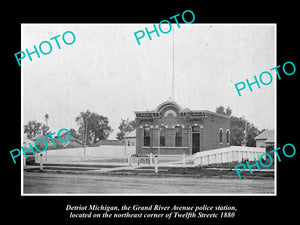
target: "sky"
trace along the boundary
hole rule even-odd
[[[179,29],[176,24],[172,24],[172,31],[167,34],[160,33],[160,38],[155,33],[151,33],[152,41],[146,36],[140,40],[141,46],[137,42],[133,34],[139,30],[152,29],[154,24],[21,24],[21,50],[31,52],[43,41],[49,41],[52,45],[52,52],[47,55],[40,54],[40,58],[35,54],[31,55],[33,62],[27,56],[21,61],[22,85],[22,117],[23,125],[32,119],[45,123],[44,116],[48,112],[50,130],[56,133],[63,128],[71,128],[78,129],[75,119],[80,112],[88,110],[107,117],[114,132],[108,137],[114,140],[122,118],[133,120],[135,116],[134,111],[153,110],[172,95],[172,73],[174,65],[174,99],[181,107],[193,110],[205,110],[214,111],[218,106],[231,107],[233,116],[244,117],[260,129],[275,129],[276,104],[276,78],[275,71],[269,70],[276,66],[276,25],[269,24],[186,24],[182,22]],[[238,96],[234,84],[245,80],[254,81],[254,76],[258,77],[264,71],[268,71],[273,75],[273,82],[269,85],[261,85],[260,89],[253,85],[253,93],[247,88],[241,92],[242,96]],[[72,45],[66,45],[62,39],[62,35],[67,31],[71,31],[75,34],[76,40]],[[55,41],[49,39],[58,35],[61,49],[57,48]],[[71,35],[65,35],[67,41],[72,41]],[[44,52],[48,50],[46,45],[43,45]],[[174,32],[174,49],[173,46],[173,30]]]

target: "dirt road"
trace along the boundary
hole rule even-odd
[[[70,194],[68,193],[77,194],[208,194],[218,194],[229,193],[236,194],[247,193],[251,194],[262,193],[274,193],[274,179],[232,179],[181,177],[166,177],[144,176],[121,176],[99,175],[77,174],[40,173],[26,172],[25,170],[24,175],[24,194],[34,193],[45,194]]]

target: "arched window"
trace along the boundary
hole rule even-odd
[[[221,145],[223,141],[222,142],[223,136],[223,130],[224,129],[220,128],[219,133],[219,141]]]
[[[230,132],[227,128],[226,133],[226,143],[229,144],[230,140],[229,136],[230,138],[229,134],[230,136]]]
[[[200,132],[200,126],[196,125],[194,126],[192,126],[192,132]]]
[[[159,130],[160,134],[160,146],[165,146],[165,127],[163,126],[161,127],[160,128],[160,132]]]
[[[150,127],[144,127],[144,146],[150,146]]]
[[[182,128],[180,126],[176,126],[175,129],[176,129],[175,142],[175,147],[182,147]]]

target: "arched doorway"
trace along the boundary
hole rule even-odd
[[[196,125],[194,126],[192,126],[192,142],[191,140],[192,148],[192,154],[195,154],[196,152],[200,152],[200,126]]]

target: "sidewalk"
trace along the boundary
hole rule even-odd
[[[73,165],[59,164],[55,165],[51,164],[50,165],[44,164],[43,167],[42,171],[61,171],[61,172],[65,171],[81,172],[94,172],[105,173],[113,171],[124,170],[133,170],[137,168],[138,167],[130,166],[123,166],[109,165],[109,167],[107,167],[107,165],[90,166],[84,165]],[[27,165],[24,169],[24,170],[29,171],[35,171],[39,170],[40,172],[40,166],[38,165]]]
[[[49,170],[54,171],[56,168],[56,170],[60,170],[67,171],[65,170],[76,171],[84,171],[104,173],[109,172],[127,170],[131,170],[133,171],[137,169],[140,171],[143,170],[152,170],[154,173],[154,165],[144,164],[136,165],[132,165],[130,166],[123,163],[115,164],[103,163],[99,164],[85,163],[81,163],[79,164],[43,164],[43,171],[45,170]],[[179,168],[194,167],[192,164],[188,165],[167,163],[163,163],[158,165],[158,168],[171,168],[175,167]],[[23,169],[28,170],[38,170],[40,169],[40,165],[28,165]]]
[[[30,172],[47,172],[68,173],[72,173],[105,174],[109,174],[130,175],[142,174],[147,175],[151,175],[155,174],[155,170],[154,165],[145,164],[135,165],[130,166],[128,165],[124,166],[124,164],[119,165],[105,164],[80,164],[76,165],[72,164],[43,164],[43,170],[41,171],[39,165],[29,165],[23,170]],[[201,175],[202,173],[217,174],[236,174],[235,168],[216,168],[212,167],[202,168],[196,167],[191,164],[185,164],[163,163],[158,165],[158,173],[170,174],[177,175]],[[261,172],[270,174],[275,172],[274,169],[261,169],[260,171],[257,169],[252,169],[253,172]],[[248,171],[249,175],[249,168],[244,171]]]

